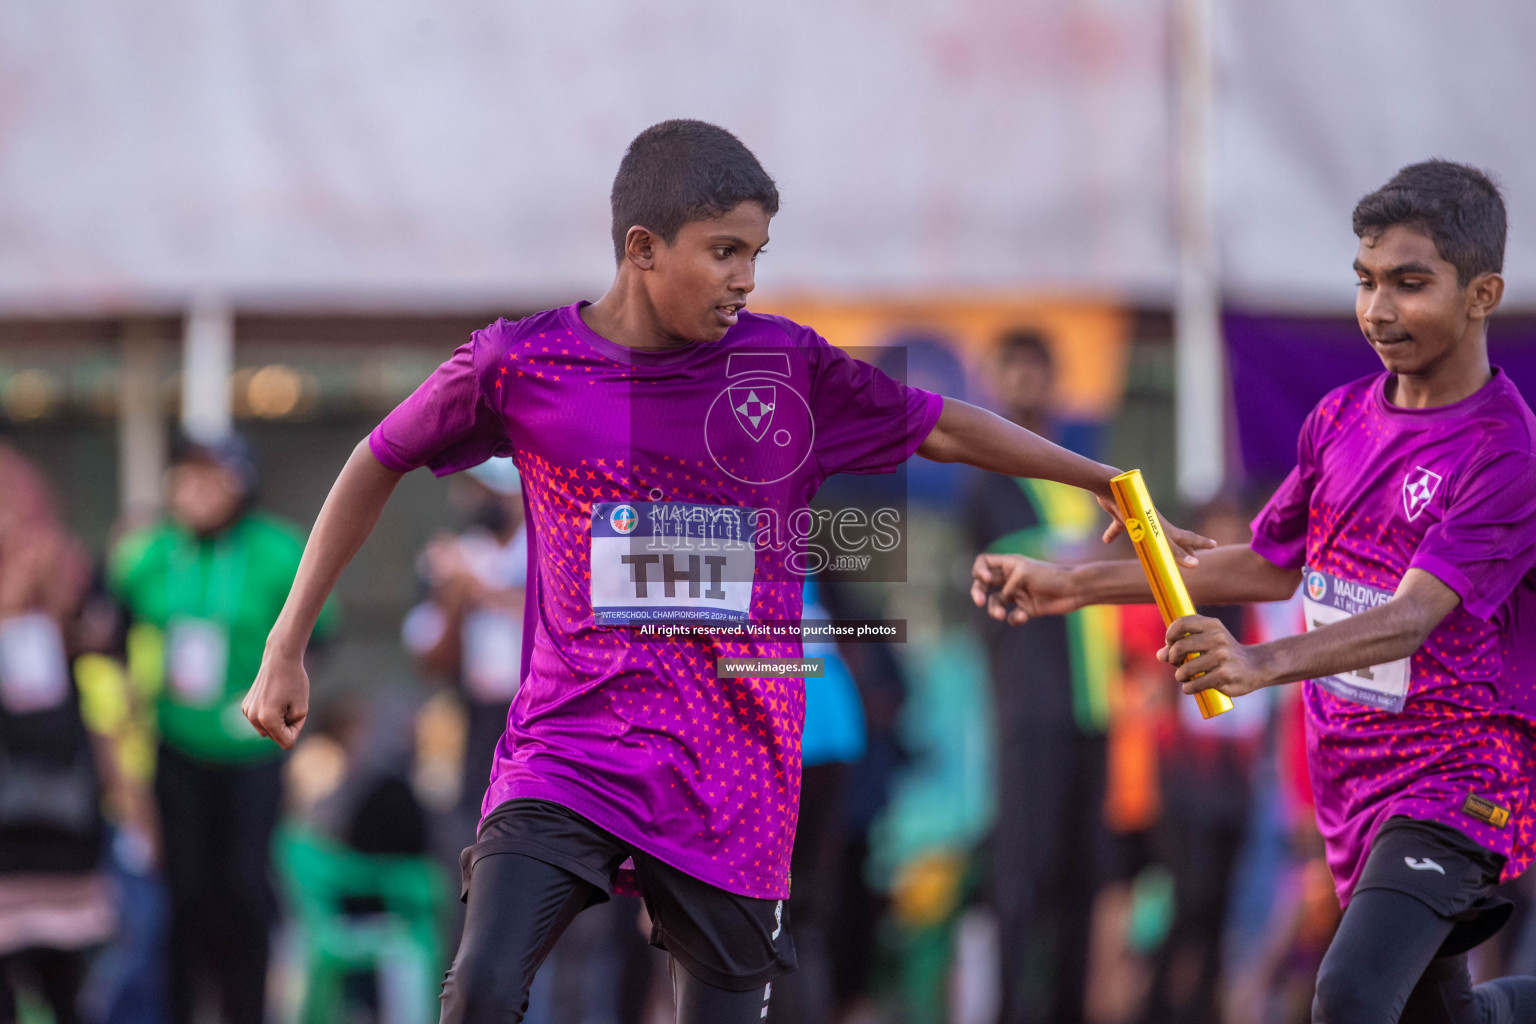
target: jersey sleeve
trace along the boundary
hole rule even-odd
[[[478,331],[376,427],[369,437],[370,450],[385,467],[404,473],[426,464],[438,477],[477,465],[490,457],[511,455],[513,450],[503,418],[488,394],[487,382],[495,372],[496,353],[504,349],[505,320]]]
[[[820,357],[812,392],[811,408],[815,430],[814,453],[825,475],[843,472],[868,474],[894,471],[911,456],[931,432],[942,410],[942,396],[903,384],[878,369],[819,339]]]
[[[1316,410],[1304,422],[1298,441],[1298,465],[1294,467],[1251,524],[1252,534],[1251,549],[1276,566],[1287,569],[1299,569],[1305,566],[1308,517],[1316,474],[1316,455],[1314,444]]]
[[[1458,483],[1441,520],[1427,530],[1409,566],[1429,572],[1456,592],[1469,613],[1488,621],[1536,566],[1536,454],[1510,450],[1475,464]]]

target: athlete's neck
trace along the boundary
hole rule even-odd
[[[1398,372],[1386,383],[1385,396],[1392,405],[1409,409],[1427,409],[1453,404],[1472,396],[1491,380],[1491,369],[1487,355],[1486,336],[1480,332],[1479,336],[1465,340],[1417,373]]]
[[[594,303],[580,307],[580,314],[586,325],[606,340],[625,347],[640,350],[669,350],[688,346],[691,342],[673,336],[664,331],[650,298],[639,284],[621,270],[607,293]]]

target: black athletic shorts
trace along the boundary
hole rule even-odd
[[[607,900],[621,865],[632,857],[636,879],[652,921],[651,944],[668,952],[691,974],[707,984],[736,992],[759,988],[797,967],[785,901],[741,896],[705,883],[608,833],[571,810],[546,800],[520,799],[503,802],[481,823],[477,843],[461,853],[462,897],[467,899],[476,863],[487,855],[518,853],[563,869],[594,886],[589,906]]]
[[[1513,903],[1492,894],[1507,859],[1477,844],[1462,832],[1444,824],[1393,815],[1377,832],[1360,878],[1353,891],[1357,893],[1371,889],[1387,889],[1413,896],[1443,918],[1457,922],[1435,956],[1454,956],[1470,950],[1495,934],[1512,916]]]

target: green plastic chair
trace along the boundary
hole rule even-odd
[[[439,981],[444,965],[440,926],[448,895],[440,866],[426,857],[365,854],[353,851],[302,826],[288,824],[279,829],[275,842],[276,858],[284,886],[297,913],[304,953],[304,993],[299,1020],[304,1024],[330,1024],[341,1019],[344,978],[350,973],[371,969],[378,976],[382,1001],[401,1019],[429,1022],[437,1020]],[[377,897],[386,909],[379,914],[349,915],[343,911],[343,900],[356,897]]]

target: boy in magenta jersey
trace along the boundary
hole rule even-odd
[[[1536,978],[1508,978],[1472,987],[1465,953],[1501,928],[1512,909],[1490,891],[1530,866],[1536,834],[1536,417],[1487,354],[1486,323],[1501,299],[1506,212],[1496,187],[1484,174],[1454,163],[1430,161],[1405,168],[1355,209],[1357,320],[1386,370],[1333,390],[1310,414],[1299,437],[1297,465],[1255,521],[1251,545],[1216,548],[1185,576],[1193,599],[1204,604],[1283,599],[1305,586],[1307,634],[1244,647],[1217,620],[1193,615],[1171,624],[1161,653],[1189,694],[1212,686],[1236,698],[1265,686],[1306,680],[1307,750],[1319,824],[1345,915],[1319,973],[1313,1020],[1330,1024],[1390,1022],[1536,1021]],[[1137,563],[1099,563],[1069,568],[1007,557],[981,556],[972,595],[996,617],[1016,621],[1095,603],[1147,601],[1147,586]]]
[[[523,476],[530,556],[522,683],[497,750],[477,841],[462,857],[467,914],[464,937],[443,989],[443,1022],[521,1021],[532,975],[572,917],[623,883],[637,886],[652,913],[654,943],[670,953],[680,1023],[759,1022],[774,978],[795,964],[784,904],[799,795],[803,686],[798,679],[716,677],[719,657],[799,657],[799,641],[751,634],[748,627],[799,622],[802,578],[810,567],[808,501],[829,474],[890,472],[915,453],[1012,475],[1050,478],[1090,490],[1113,516],[1108,467],[1074,455],[988,412],[895,382],[794,322],[744,311],[779,196],[772,180],[734,135],[698,121],[666,121],[633,140],[612,187],[613,235],[618,272],[606,296],[479,330],[353,452],[322,509],[245,711],[259,731],[291,747],[307,715],[308,686],[300,657],[322,600],[364,540],[401,474],[423,465],[446,474],[499,455],[514,457]],[[889,526],[840,515],[833,531],[856,550]],[[705,635],[665,637],[667,628],[701,626]],[[1185,548],[1210,544],[1175,530]]]

